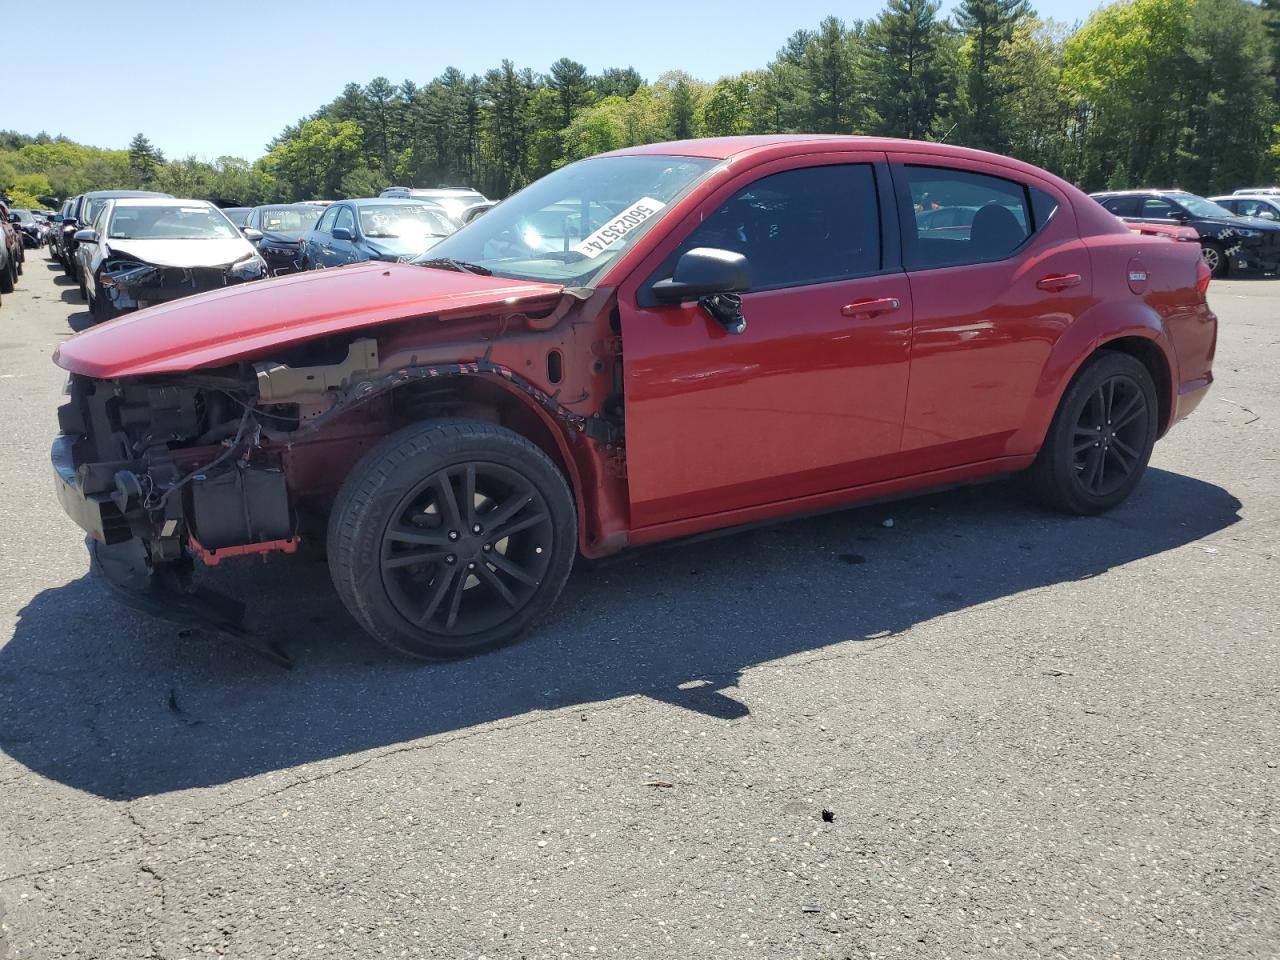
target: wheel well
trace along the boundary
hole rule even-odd
[[[392,430],[423,420],[446,416],[463,418],[498,424],[528,439],[546,454],[562,474],[576,499],[575,474],[566,463],[560,443],[545,420],[514,392],[481,377],[449,377],[404,384],[390,393]]]
[[[1102,344],[1099,349],[1128,354],[1143,363],[1151,376],[1156,388],[1158,402],[1159,426],[1158,435],[1163,435],[1170,425],[1170,419],[1172,410],[1171,375],[1166,357],[1159,347],[1152,340],[1142,337],[1123,337]]]

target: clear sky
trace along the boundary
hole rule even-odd
[[[707,80],[765,65],[790,34],[833,14],[847,21],[875,16],[883,0],[556,0],[473,0],[463,3],[380,0],[258,0],[251,2],[220,0],[63,0],[55,5],[28,0],[0,0],[0,20],[22,93],[0,100],[0,128],[35,134],[42,130],[101,147],[121,148],[140,130],[170,157],[235,155],[255,159],[274,134],[336,96],[348,81],[365,82],[377,76],[425,83],[451,64],[468,73],[480,73],[507,58],[541,72],[562,55],[581,61],[592,73],[610,66],[633,66],[648,80],[675,68]],[[1098,0],[1038,0],[1039,14],[1070,23],[1086,18]],[[77,52],[52,61],[26,62],[24,48],[39,57],[68,44]],[[955,3],[943,0],[944,13]]]

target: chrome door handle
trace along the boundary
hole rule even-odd
[[[1036,285],[1039,289],[1052,292],[1058,292],[1080,284],[1083,280],[1080,274],[1057,274],[1044,277],[1038,281]]]
[[[902,304],[898,298],[881,298],[856,301],[841,307],[841,315],[849,318],[872,317],[882,314],[893,312],[899,309]]]

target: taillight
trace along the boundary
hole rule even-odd
[[[1202,257],[1197,257],[1197,286],[1203,298],[1206,296],[1212,277],[1212,273],[1208,265]]]

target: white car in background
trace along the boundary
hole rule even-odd
[[[470,207],[491,202],[482,194],[472,188],[414,188],[393,186],[383,190],[380,196],[384,198],[414,199],[431,202],[441,206],[452,219],[462,223],[469,222],[464,214]]]
[[[1217,196],[1209,199],[1237,215],[1276,221],[1280,221],[1280,191],[1275,194],[1233,194],[1229,196]]]
[[[121,198],[107,201],[97,215],[91,227],[77,232],[82,294],[89,305],[95,322],[107,321],[121,313],[242,282],[260,279],[268,274],[266,263],[250,241],[262,238],[257,230],[240,231],[225,214],[211,203],[202,200]]]

